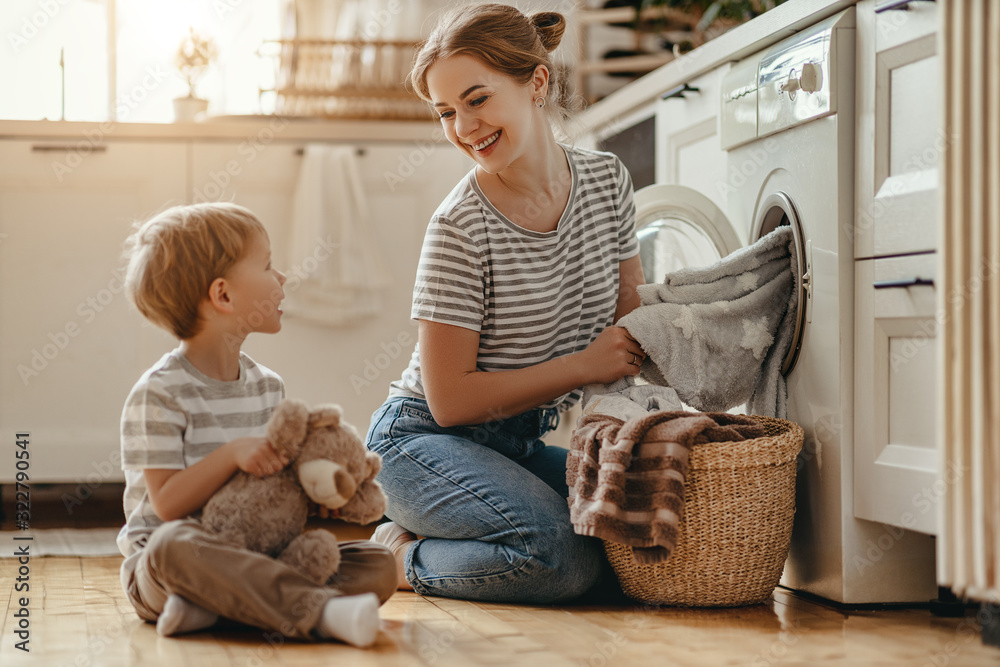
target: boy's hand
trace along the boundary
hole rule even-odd
[[[234,452],[235,460],[239,469],[257,477],[264,477],[281,471],[288,463],[288,459],[276,453],[266,438],[260,437],[246,437],[234,440],[229,443]]]
[[[308,517],[317,517],[321,519],[334,519],[339,518],[339,510],[332,510],[315,502],[310,500],[308,504]]]

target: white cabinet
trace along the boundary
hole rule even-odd
[[[940,120],[941,71],[936,49],[936,4],[929,2],[911,2],[908,9],[876,12],[876,3],[867,1],[858,4],[858,92],[855,251],[855,406],[854,514],[858,517],[928,534],[936,534],[937,506],[941,499],[936,432],[936,296],[934,284],[938,222],[938,164],[946,139]]]
[[[233,201],[251,209],[268,228],[275,265],[286,270],[285,249],[304,140],[282,138],[280,128],[252,129],[245,137],[224,139],[133,140],[116,136],[93,146],[83,135],[77,141],[0,139],[0,427],[5,434],[31,432],[33,482],[84,482],[90,485],[120,479],[119,422],[125,397],[143,371],[178,343],[174,337],[147,322],[128,302],[122,290],[122,248],[134,220],[143,220],[172,205],[205,201]],[[447,143],[397,140],[360,142],[359,168],[371,211],[372,232],[389,275],[380,314],[353,327],[329,328],[287,318],[281,334],[251,336],[243,349],[283,375],[289,395],[311,402],[337,402],[361,431],[407,363],[417,335],[409,316],[411,292],[424,229],[434,210],[471,165]],[[13,461],[12,436],[0,444],[0,456]],[[12,481],[15,469],[0,466],[0,484]]]
[[[936,504],[941,498],[941,489],[937,489],[938,453],[936,445],[936,374],[935,259],[934,255],[920,254],[909,256],[856,261],[855,278],[856,319],[855,514],[859,517],[929,534],[936,534]]]
[[[938,166],[941,154],[948,140],[943,128],[941,114],[942,73],[937,51],[937,8],[934,2],[913,1],[904,9],[875,12],[876,2],[860,2],[857,9],[858,87],[855,258],[866,258],[932,250],[936,247]]]
[[[30,472],[32,481],[87,481],[92,484],[121,478],[119,459],[119,419],[126,394],[157,353],[174,345],[169,336],[150,325],[129,305],[122,289],[121,260],[123,245],[133,220],[145,218],[169,204],[185,202],[185,145],[150,141],[95,143],[82,136],[77,140],[0,140],[0,368],[0,430],[5,434],[30,431],[32,455]],[[13,465],[0,468],[0,482],[12,480]],[[14,445],[4,438],[2,453]]]
[[[230,201],[246,207],[255,213],[268,230],[272,247],[272,254],[279,262],[284,257],[286,236],[296,182],[299,172],[304,144],[276,141],[275,136],[281,126],[252,133],[242,140],[214,141],[202,140],[190,144],[191,158],[188,180],[188,200],[193,203],[217,201]]]
[[[720,85],[729,65],[724,65],[673,90],[665,93],[656,105],[656,183],[661,184],[674,184],[689,187],[703,194],[725,211],[727,203],[726,153],[721,148],[719,132]]]

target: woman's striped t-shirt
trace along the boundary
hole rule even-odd
[[[523,368],[585,349],[601,331],[613,324],[619,289],[619,263],[638,253],[631,179],[625,167],[614,154],[565,146],[572,180],[568,203],[554,231],[542,233],[528,230],[511,222],[490,203],[477,183],[474,169],[461,181],[435,212],[425,235],[413,295],[411,317],[467,328],[480,333],[477,370],[489,372]],[[401,379],[391,384],[390,396],[426,397],[422,386],[418,344]],[[566,409],[580,399],[581,390],[576,390],[541,407]],[[530,201],[524,211],[530,215]]]

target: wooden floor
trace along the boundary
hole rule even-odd
[[[10,557],[0,560],[3,617],[0,635],[0,665],[133,665],[137,666],[258,665],[540,665],[546,667],[590,665],[898,665],[917,666],[1000,665],[1000,650],[982,646],[973,609],[960,619],[935,618],[924,609],[843,612],[779,589],[767,604],[728,610],[696,610],[635,606],[593,607],[580,606],[542,607],[477,603],[397,593],[381,609],[382,626],[376,645],[365,651],[334,643],[268,643],[260,631],[205,632],[174,639],[159,638],[153,625],[140,622],[121,592],[118,577],[119,557],[85,558],[33,558],[30,564],[29,654],[15,649],[19,593],[12,590],[19,563]]]

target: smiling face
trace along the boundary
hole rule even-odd
[[[461,151],[473,158],[482,169],[495,175],[530,153],[531,147],[540,145],[549,129],[545,114],[533,104],[536,97],[544,96],[547,89],[548,73],[544,66],[537,67],[533,79],[525,84],[491,68],[472,56],[457,55],[437,60],[427,71],[427,85],[434,108],[439,113],[447,139]]]
[[[241,326],[255,332],[276,333],[281,329],[281,314],[280,303],[284,297],[283,285],[287,280],[286,276],[272,266],[269,240],[266,234],[256,234],[253,239],[245,256],[233,265],[226,277],[227,291],[233,305],[233,312]]]

